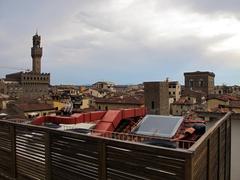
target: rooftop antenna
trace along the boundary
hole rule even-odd
[[[36,35],[38,35],[38,28],[36,28]]]

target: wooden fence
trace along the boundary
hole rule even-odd
[[[137,179],[142,180],[150,179],[165,180],[177,180],[230,179],[230,164],[231,128],[230,113],[228,113],[210,129],[189,149],[173,149],[122,141],[100,137],[90,136],[80,134],[72,132],[60,131],[47,128],[3,121],[0,121],[0,179],[30,180],[34,179],[45,180],[86,180],[94,179],[133,180]]]

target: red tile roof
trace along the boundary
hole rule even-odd
[[[133,96],[126,97],[122,96],[124,97],[119,97],[103,98],[95,98],[95,102],[97,103],[101,103],[116,104],[133,104],[142,105],[144,104],[144,100],[143,97]]]
[[[182,97],[177,101],[172,104],[179,105],[191,105],[195,104],[193,103],[185,97]]]
[[[25,112],[38,111],[50,110],[54,110],[56,108],[52,107],[54,106],[50,104],[34,103],[21,103],[19,104],[15,104],[16,107],[21,110]]]
[[[226,102],[227,101],[235,101],[240,99],[234,96],[228,95],[211,95],[211,97],[210,95],[208,99],[210,100],[211,99],[216,99],[221,100]]]

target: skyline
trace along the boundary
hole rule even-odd
[[[215,83],[220,85],[224,83],[230,85],[239,84],[240,70],[240,48],[238,44],[240,37],[239,2],[235,0],[226,1],[196,1],[184,0],[180,2],[176,0],[165,2],[161,0],[151,0],[146,2],[142,0],[121,1],[105,0],[100,1],[96,0],[70,0],[66,7],[66,1],[33,1],[27,0],[23,2],[15,1],[0,1],[0,36],[1,40],[0,45],[1,72],[0,77],[4,78],[5,74],[14,72],[18,70],[2,68],[7,67],[31,69],[31,60],[30,49],[32,45],[32,38],[37,28],[42,40],[43,53],[42,64],[42,72],[51,72],[51,84],[91,84],[97,81],[105,80],[114,82],[118,84],[137,84],[145,81],[164,80],[168,77],[172,80],[176,80],[183,84],[183,73],[189,71],[211,71],[216,74]]]

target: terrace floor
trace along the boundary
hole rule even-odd
[[[240,176],[240,120],[233,120],[232,123],[232,144],[231,151],[232,149],[231,168],[231,180],[239,180]]]

